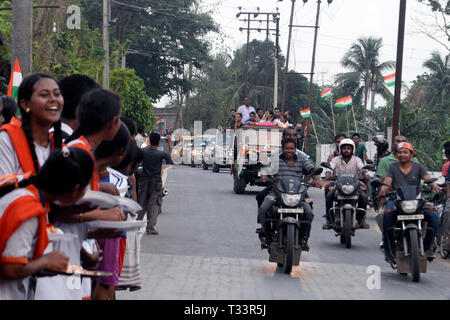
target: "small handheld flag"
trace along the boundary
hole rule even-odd
[[[384,77],[384,81],[386,86],[390,87],[395,85],[395,79],[396,73],[394,73],[389,75],[388,75]]]
[[[344,107],[351,106],[352,104],[352,99],[351,95],[337,100],[334,106],[337,107]]]
[[[17,102],[18,96],[18,89],[22,81],[22,75],[19,63],[17,58],[16,57],[14,66],[10,79],[7,94],[7,96],[14,98]]]
[[[308,109],[302,110],[301,109],[300,113],[303,118],[307,118],[311,117],[311,112],[309,107]]]
[[[158,118],[157,119],[157,124],[159,125],[160,124],[164,124],[165,120],[165,118],[164,117],[160,117]]]
[[[321,93],[320,97],[321,95],[321,98],[331,97],[332,95],[331,88],[329,88],[325,90]]]

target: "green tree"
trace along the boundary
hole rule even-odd
[[[156,118],[150,98],[147,95],[145,91],[145,84],[143,80],[136,75],[134,69],[121,69],[112,71],[111,76],[111,89],[114,89],[120,95],[121,101],[121,110],[122,114],[131,118],[137,123],[144,125],[147,130],[152,130],[156,122]]]
[[[384,99],[388,101],[394,98],[384,83],[382,72],[394,69],[395,65],[394,61],[379,62],[379,55],[383,44],[381,38],[366,37],[362,37],[355,42],[346,53],[341,61],[341,66],[352,71],[336,75],[335,85],[347,94],[351,94],[353,99],[354,103],[362,104],[363,108],[363,122],[365,119],[365,113],[367,109],[368,98],[372,83],[376,83],[377,93],[382,95]]]

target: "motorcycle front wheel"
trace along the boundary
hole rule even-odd
[[[284,257],[284,261],[282,267],[282,272],[286,274],[290,274],[292,270],[293,259],[294,247],[294,236],[295,234],[294,225],[290,224],[289,223],[286,227],[286,237]]]
[[[420,280],[420,263],[419,258],[420,260],[419,247],[418,234],[416,229],[411,229],[409,230],[410,260],[410,266],[412,278],[413,283],[414,282],[419,282]]]
[[[345,246],[347,249],[351,248],[352,234],[352,220],[353,216],[351,210],[347,210],[345,211],[344,220],[345,218],[344,226]]]

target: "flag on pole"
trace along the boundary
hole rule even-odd
[[[395,85],[395,79],[396,73],[394,73],[389,75],[388,75],[384,77],[384,81],[386,86],[390,87]]]
[[[22,75],[19,63],[17,59],[18,58],[16,58],[13,70],[10,79],[7,94],[7,96],[14,98],[17,102],[18,96],[18,89],[22,81]]]
[[[157,125],[162,124],[164,124],[165,120],[165,118],[163,117],[158,117],[157,120]]]
[[[311,117],[311,112],[309,107],[308,109],[302,110],[300,110],[300,113],[303,118],[307,118]]]
[[[352,98],[350,94],[349,96],[342,98],[336,101],[335,105],[333,106],[338,107],[344,107],[351,106],[352,104]]]
[[[321,95],[321,98],[331,97],[332,95],[331,88],[329,88],[325,90],[321,93],[320,97]]]

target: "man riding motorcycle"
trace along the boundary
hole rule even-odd
[[[397,155],[398,161],[389,165],[384,181],[385,185],[381,188],[380,196],[385,196],[388,190],[392,187],[394,190],[403,186],[420,186],[421,178],[425,181],[431,178],[424,166],[419,163],[415,163],[411,160],[415,155],[413,146],[407,142],[402,142],[397,145]],[[389,239],[389,241],[385,241],[384,247],[385,255],[385,260],[390,263],[394,263],[394,259],[390,245],[394,243],[393,236],[391,230],[395,223],[397,214],[396,213],[395,205],[393,201],[389,201],[385,206],[383,220],[383,230],[384,240]],[[440,221],[437,211],[432,211],[425,207],[423,211],[425,220],[434,232],[427,232],[424,241],[424,249],[430,259],[436,257],[430,248],[434,237],[438,234]],[[434,192],[439,192],[439,188],[434,182],[431,186]]]
[[[258,204],[258,208],[260,208],[265,198],[269,193],[272,189],[272,186],[268,186],[256,195],[256,199]],[[282,135],[282,139],[289,138],[291,138],[297,141],[296,139],[297,133],[296,129],[292,127],[289,127],[284,129]],[[305,153],[298,149],[296,149],[296,156],[299,158],[303,157],[309,160],[309,156]],[[276,150],[271,154],[271,160],[275,157],[279,157],[282,153],[282,149],[281,148]],[[296,142],[296,146],[298,147],[297,144]]]
[[[339,145],[339,156],[335,157],[331,160],[330,165],[334,175],[336,176],[343,172],[352,173],[360,173],[363,169],[364,165],[361,160],[361,159],[355,156],[355,145],[353,140],[346,138],[341,141]],[[363,210],[358,210],[356,217],[360,228],[369,228],[369,225],[365,221],[365,212],[368,202],[368,198],[366,192],[359,190],[358,197],[358,208]],[[326,222],[323,226],[323,229],[331,229],[331,209],[336,196],[336,190],[330,190],[326,195]]]
[[[298,157],[296,154],[296,143],[294,139],[290,138],[286,138],[281,141],[282,147],[282,153],[279,157],[278,169],[275,173],[272,167],[263,173],[262,181],[268,181],[271,174],[277,180],[293,178],[296,179],[303,180],[306,175],[310,175],[314,169],[313,164],[305,157]],[[267,245],[272,240],[270,239],[269,220],[274,214],[273,207],[275,200],[275,193],[271,190],[264,200],[258,212],[259,223],[261,223],[262,231],[261,237],[265,237]],[[301,216],[300,220],[308,223],[302,223],[300,229],[300,243],[302,247],[302,250],[309,251],[307,243],[309,237],[311,226],[310,224],[312,221],[314,216],[311,207],[306,202],[304,205],[304,212]]]

